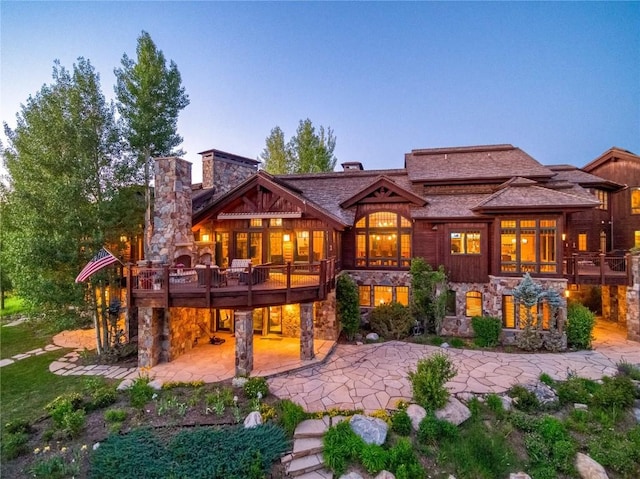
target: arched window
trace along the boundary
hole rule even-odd
[[[482,293],[477,291],[470,291],[466,293],[466,299],[465,316],[470,317],[478,316],[482,316]]]
[[[411,221],[397,213],[384,211],[370,214],[359,219],[356,223],[356,265],[363,267],[409,267],[411,259]]]

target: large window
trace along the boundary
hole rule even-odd
[[[503,327],[509,329],[524,329],[526,322],[527,312],[527,308],[515,301],[513,295],[504,295],[502,307]],[[545,301],[533,306],[531,310],[533,317],[533,327],[540,320],[543,331],[549,329],[551,314],[551,309]]]
[[[557,235],[557,229],[556,220],[548,219],[516,219],[514,220],[502,220],[500,233],[501,249],[501,271],[507,273],[555,273],[557,269],[556,253]]]
[[[376,286],[362,285],[358,287],[359,289],[359,304],[363,307],[373,307],[393,302],[397,302],[405,306],[409,306],[409,287],[405,286]]]
[[[411,259],[411,224],[409,220],[396,213],[388,212],[376,212],[362,218],[356,223],[356,266],[375,267],[409,267]]]
[[[636,248],[640,248],[640,230],[636,230],[635,232],[634,230],[634,247]]]
[[[598,208],[602,210],[608,210],[608,192],[607,192],[603,190],[595,189],[591,189],[592,192],[600,202],[600,204]]]
[[[587,233],[579,233],[578,236],[578,250],[581,251],[587,251]]]
[[[637,188],[631,188],[631,214],[640,214],[640,188],[636,187]]]
[[[480,231],[467,231],[463,232],[450,232],[450,248],[451,254],[474,255],[481,253],[480,244]]]
[[[236,238],[236,258],[243,259],[251,259],[254,266],[262,263],[262,233],[254,232],[249,233],[245,232],[236,233],[235,240]]]
[[[465,316],[470,317],[478,316],[482,316],[482,293],[477,291],[470,291],[466,293],[466,299]]]

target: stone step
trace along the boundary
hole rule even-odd
[[[298,477],[304,474],[310,473],[325,468],[321,454],[312,454],[314,455],[305,456],[300,458],[292,459],[285,467],[288,475],[292,477]]]
[[[322,437],[327,431],[329,427],[329,421],[327,417],[327,421],[320,419],[309,419],[301,422],[297,427],[294,433],[294,439],[303,438],[315,438]]]
[[[292,457],[295,458],[321,453],[323,449],[323,441],[321,437],[313,437],[311,438],[299,438],[294,440]]]
[[[329,469],[324,468],[297,476],[298,479],[333,479],[333,474]]]

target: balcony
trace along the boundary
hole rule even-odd
[[[621,256],[607,255],[600,253],[574,253],[565,261],[564,268],[564,276],[573,284],[614,285],[632,285],[630,262],[630,255]]]
[[[328,292],[335,288],[336,267],[334,258],[311,264],[292,264],[280,265],[266,264],[254,266],[248,264],[246,268],[220,268],[208,266],[199,266],[192,268],[160,267],[130,267],[127,276],[127,290],[131,305],[139,307],[165,307],[222,308],[251,308],[312,302],[325,299]]]

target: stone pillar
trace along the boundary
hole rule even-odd
[[[314,336],[313,313],[313,303],[305,303],[300,305],[300,358],[303,360],[310,360],[315,357],[314,350]]]
[[[626,296],[626,311],[627,339],[640,342],[640,256],[635,255],[630,257],[631,264],[626,266],[632,268],[632,285],[627,287]]]
[[[253,310],[236,310],[234,314],[235,330],[235,340],[236,344],[235,351],[235,372],[236,376],[240,376],[249,375],[253,368]]]
[[[152,367],[160,362],[162,349],[162,336],[164,325],[164,319],[165,313],[164,308],[138,307],[138,330],[139,334],[138,349],[138,367]]]
[[[611,293],[610,286],[606,285],[601,285],[601,296],[602,314],[602,318],[607,321],[611,321],[616,319],[611,317]]]
[[[195,245],[192,227],[191,163],[177,157],[155,158],[154,214],[153,225],[153,234],[150,247],[150,258],[145,259],[172,265],[177,257],[187,255],[193,259]]]

